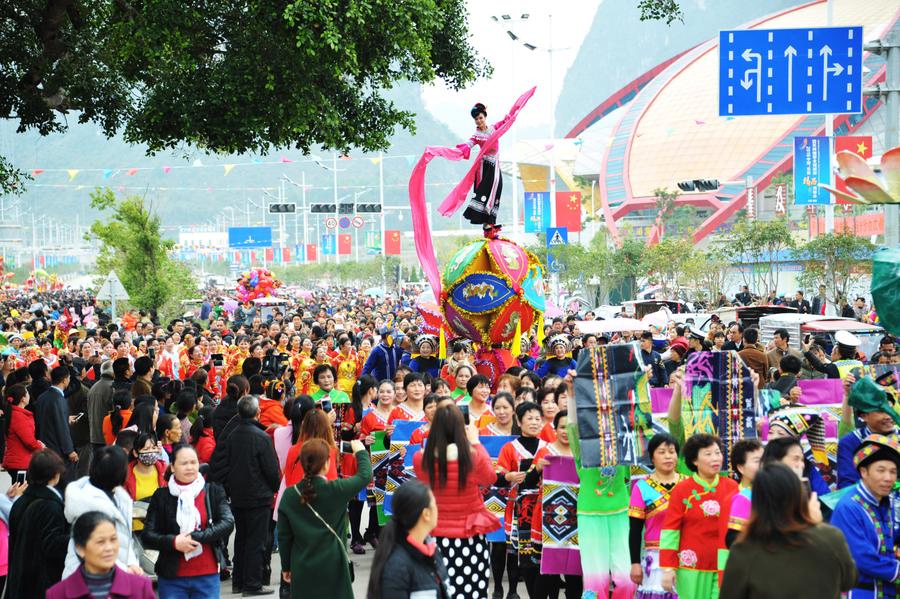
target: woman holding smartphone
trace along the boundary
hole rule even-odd
[[[6,439],[5,449],[2,464],[9,474],[13,483],[25,483],[24,476],[20,477],[27,469],[33,453],[44,448],[44,444],[36,439],[35,430],[34,414],[25,407],[31,402],[27,389],[24,385],[18,384],[9,387],[5,390],[4,397],[8,406],[3,410],[2,423],[4,435]]]

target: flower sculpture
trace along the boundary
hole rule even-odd
[[[837,153],[837,160],[839,168],[839,176],[845,183],[851,194],[826,185],[821,186],[839,198],[857,204],[900,204],[900,145],[884,153],[881,159],[881,177],[876,173],[862,157],[850,151],[842,151]]]

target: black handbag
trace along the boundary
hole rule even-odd
[[[351,582],[355,582],[355,570],[353,562],[351,561],[347,551],[346,544],[334,530],[308,502],[305,504],[331,533],[337,540],[345,556],[347,563]],[[302,497],[296,485],[292,487],[299,496]]]

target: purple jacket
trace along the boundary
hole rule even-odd
[[[150,578],[134,575],[116,567],[109,598],[114,599],[155,599],[155,595]],[[79,569],[75,572],[52,587],[47,591],[46,599],[91,599],[90,592]]]

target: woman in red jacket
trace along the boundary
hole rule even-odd
[[[491,458],[479,441],[477,427],[465,425],[462,413],[456,405],[443,405],[436,410],[424,449],[414,456],[414,465],[417,478],[431,487],[438,506],[438,523],[433,533],[440,549],[446,560],[455,598],[464,599],[487,599],[490,574],[490,552],[485,535],[500,528],[499,520],[485,508],[480,486],[488,486],[497,479]]]
[[[5,390],[5,399],[8,405],[7,409],[3,410],[2,424],[6,442],[2,465],[10,475],[13,483],[17,482],[16,478],[19,471],[27,470],[33,452],[43,448],[44,444],[36,439],[34,414],[26,409],[30,399],[27,389],[24,385],[15,384]]]
[[[201,408],[196,419],[192,425],[190,431],[190,436],[191,444],[195,447],[200,464],[208,464],[216,447],[216,443],[212,426],[212,416],[214,409],[211,405]]]

